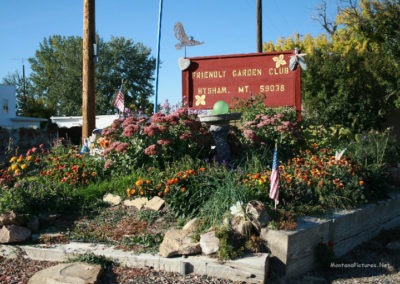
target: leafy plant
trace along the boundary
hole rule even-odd
[[[215,234],[218,239],[220,240],[219,249],[217,253],[219,259],[223,260],[234,259],[239,257],[244,251],[244,245],[243,240],[240,240],[234,236],[233,232],[231,228],[227,226],[222,226],[217,228]]]
[[[137,247],[141,247],[142,252],[143,251],[150,252],[156,252],[158,249],[163,239],[163,235],[159,233],[158,233],[154,235],[143,235],[128,237],[123,238],[122,243],[123,246],[131,247],[133,246]],[[139,251],[140,253],[140,248]]]
[[[82,254],[68,260],[70,262],[84,262],[86,263],[99,265],[104,269],[106,269],[112,266],[114,262],[110,259],[102,255],[97,255],[93,253],[84,253],[86,254]]]

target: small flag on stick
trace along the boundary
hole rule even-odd
[[[113,104],[119,111],[119,112],[123,113],[125,109],[124,100],[124,95],[122,91],[122,86],[121,86],[115,99]]]
[[[275,144],[273,159],[272,170],[270,178],[270,190],[269,197],[275,201],[275,210],[276,208],[276,207],[279,202],[279,181],[280,177],[278,163],[277,144]]]

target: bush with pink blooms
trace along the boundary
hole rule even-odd
[[[181,108],[170,114],[157,113],[149,118],[132,116],[120,119],[116,121],[109,127],[102,131],[103,139],[107,140],[109,145],[104,151],[105,165],[107,170],[115,174],[121,175],[128,174],[136,168],[141,167],[153,167],[164,168],[166,164],[179,160],[186,156],[195,157],[199,159],[204,159],[208,157],[210,151],[212,139],[207,128],[197,118],[196,113],[190,113],[186,108]]]

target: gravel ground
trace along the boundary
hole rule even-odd
[[[131,283],[195,283],[215,284],[219,283],[223,284],[232,283],[238,284],[242,282],[237,282],[192,274],[184,275],[150,269],[143,269],[129,268],[117,266],[114,266],[104,270],[97,284]],[[0,283],[9,284],[26,284],[29,280],[36,272],[57,264],[56,262],[40,261],[25,259],[22,257],[15,259],[6,259],[0,256]]]

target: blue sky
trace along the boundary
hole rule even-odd
[[[162,25],[160,47],[160,63],[158,93],[158,102],[162,103],[167,99],[174,104],[181,100],[181,72],[178,66],[178,58],[184,56],[184,49],[178,50],[174,47],[177,42],[172,29],[177,22],[182,22],[187,34],[197,40],[204,41],[203,45],[187,47],[186,57],[214,55],[250,53],[256,52],[256,0],[163,0]],[[9,74],[18,71],[22,75],[22,65],[25,65],[27,76],[30,71],[28,58],[33,57],[43,39],[53,35],[72,36],[83,36],[83,0],[0,0],[0,80]],[[96,31],[105,40],[109,40],[111,36],[130,38],[135,42],[140,42],[152,49],[152,55],[156,58],[157,50],[159,0],[96,0]],[[317,14],[316,8],[321,4],[322,0],[263,0],[263,42],[271,41],[275,42],[278,38],[291,36],[295,33],[317,35],[324,32],[319,23],[311,18]],[[334,16],[338,0],[327,0],[329,13]]]

